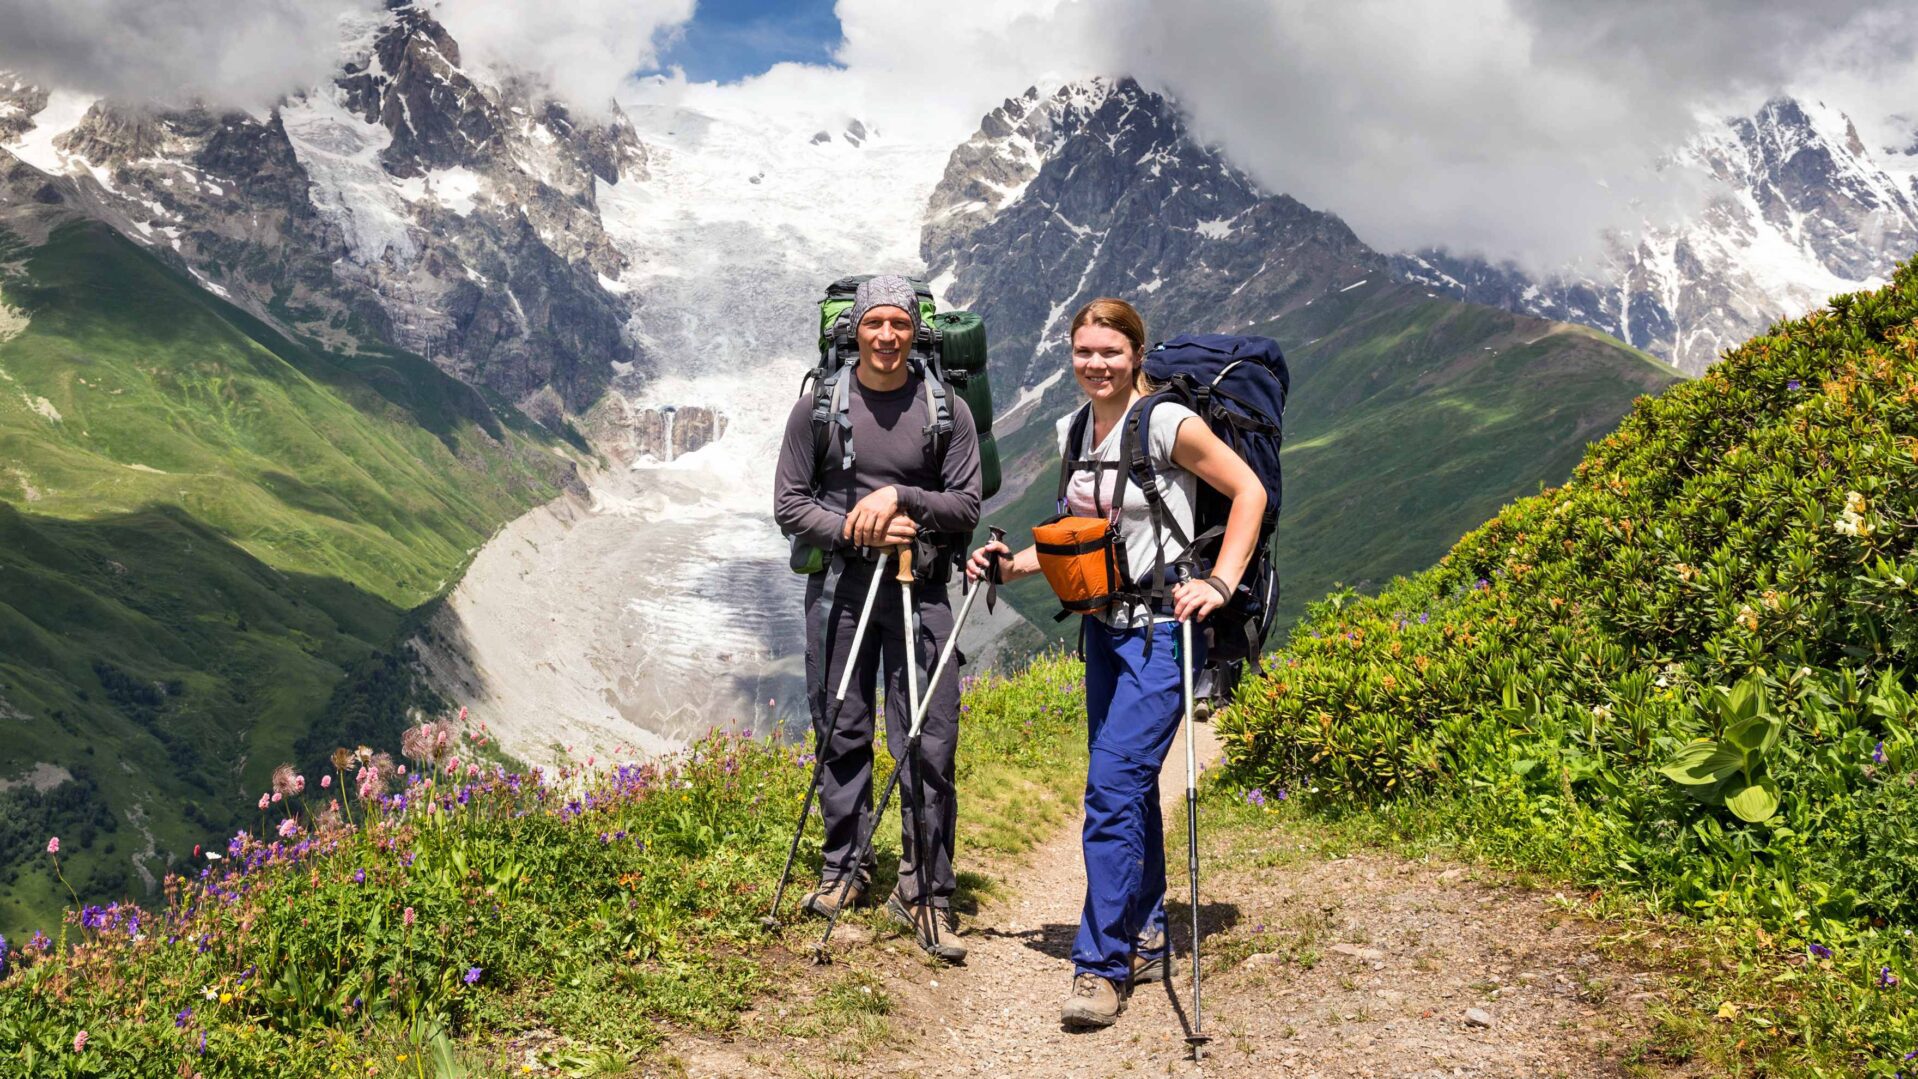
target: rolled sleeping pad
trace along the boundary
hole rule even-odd
[[[987,362],[987,341],[984,321],[981,316],[965,311],[944,311],[931,316],[932,325],[942,334],[942,365],[947,371],[984,372]]]
[[[998,493],[1001,483],[1001,472],[1000,459],[995,440],[988,434],[982,434],[979,445],[981,466],[982,500],[991,498]]]

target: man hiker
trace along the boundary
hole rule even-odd
[[[913,284],[902,276],[878,276],[859,284],[849,313],[858,351],[844,419],[817,425],[813,395],[802,395],[788,418],[776,471],[775,518],[785,533],[827,553],[826,569],[808,578],[805,596],[807,688],[821,769],[819,799],[824,828],[822,883],[802,903],[812,913],[828,918],[841,906],[865,903],[873,866],[850,864],[870,822],[876,682],[884,674],[888,744],[899,768],[910,725],[905,663],[916,662],[922,684],[954,624],[947,594],[954,544],[963,545],[979,520],[981,479],[978,439],[970,412],[957,394],[950,395],[951,432],[937,435],[923,368],[912,352],[921,316]],[[885,907],[929,953],[952,963],[964,959],[950,905],[954,891],[955,755],[960,695],[957,664],[920,692],[928,699],[916,764],[902,798],[902,852],[896,888]],[[895,574],[900,545],[914,545],[916,640],[908,656],[902,603],[875,604],[857,656],[849,654],[872,573]],[[835,715],[829,699],[846,663],[855,663],[853,687]],[[817,445],[822,426],[829,446]],[[857,452],[843,452],[846,437]]]

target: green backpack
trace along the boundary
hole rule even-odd
[[[1001,483],[1000,459],[991,431],[993,413],[987,369],[986,331],[982,317],[966,311],[938,312],[931,289],[921,279],[911,278],[919,304],[921,330],[910,359],[922,372],[932,423],[927,430],[935,458],[941,461],[953,427],[949,393],[955,390],[966,403],[978,435],[983,499],[996,495]],[[823,475],[830,453],[839,452],[842,469],[850,469],[855,458],[849,411],[850,377],[858,349],[849,316],[857,286],[873,275],[855,275],[832,282],[820,303],[820,362],[802,381],[801,393],[812,393],[816,476]],[[794,540],[792,567],[797,573],[817,573],[825,567],[825,553]],[[969,536],[939,537],[941,547],[961,547]]]

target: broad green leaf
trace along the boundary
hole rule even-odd
[[[1687,786],[1704,786],[1716,783],[1742,768],[1745,760],[1744,754],[1735,747],[1711,741],[1699,741],[1687,745],[1678,751],[1670,761],[1658,771],[1679,784]]]
[[[1775,744],[1781,725],[1777,717],[1767,714],[1761,714],[1752,718],[1739,722],[1728,729],[1725,736],[1727,741],[1751,753],[1763,753]]]
[[[1766,776],[1751,784],[1728,791],[1725,804],[1736,815],[1747,822],[1760,823],[1770,818],[1779,809],[1780,795],[1775,781]]]

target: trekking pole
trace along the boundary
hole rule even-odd
[[[770,911],[761,920],[761,926],[770,931],[780,928],[777,913],[790,878],[796,855],[820,783],[827,751],[834,736],[854,669],[857,665],[861,647],[884,575],[879,564],[875,563],[870,584],[858,619],[849,654],[845,658],[824,738],[817,746],[810,781]]]
[[[1203,1059],[1203,1046],[1211,1040],[1203,1031],[1201,1003],[1198,832],[1197,828],[1196,755],[1193,737],[1194,715],[1194,688],[1192,664],[1193,624],[1190,617],[1181,623],[1182,645],[1181,651],[1186,771],[1186,805],[1188,813],[1188,866],[1191,898],[1192,938],[1193,1024],[1185,1040],[1193,1049],[1195,1062]],[[1182,573],[1182,578],[1190,581],[1190,574]]]
[[[915,760],[925,718],[930,709],[932,692],[955,650],[957,640],[981,588],[973,587],[967,592],[959,614],[930,676],[925,700],[914,704],[905,757],[908,762]],[[900,779],[900,769],[895,769],[883,791],[872,818],[872,826],[862,838],[852,865],[862,864],[874,841],[879,822]],[[836,925],[839,910],[835,910],[814,953],[815,962],[828,962],[827,946]],[[908,649],[909,672],[916,666],[916,657]],[[920,842],[920,863],[925,864],[923,842]],[[934,942],[938,916],[934,915]],[[912,683],[909,673],[909,694]]]

